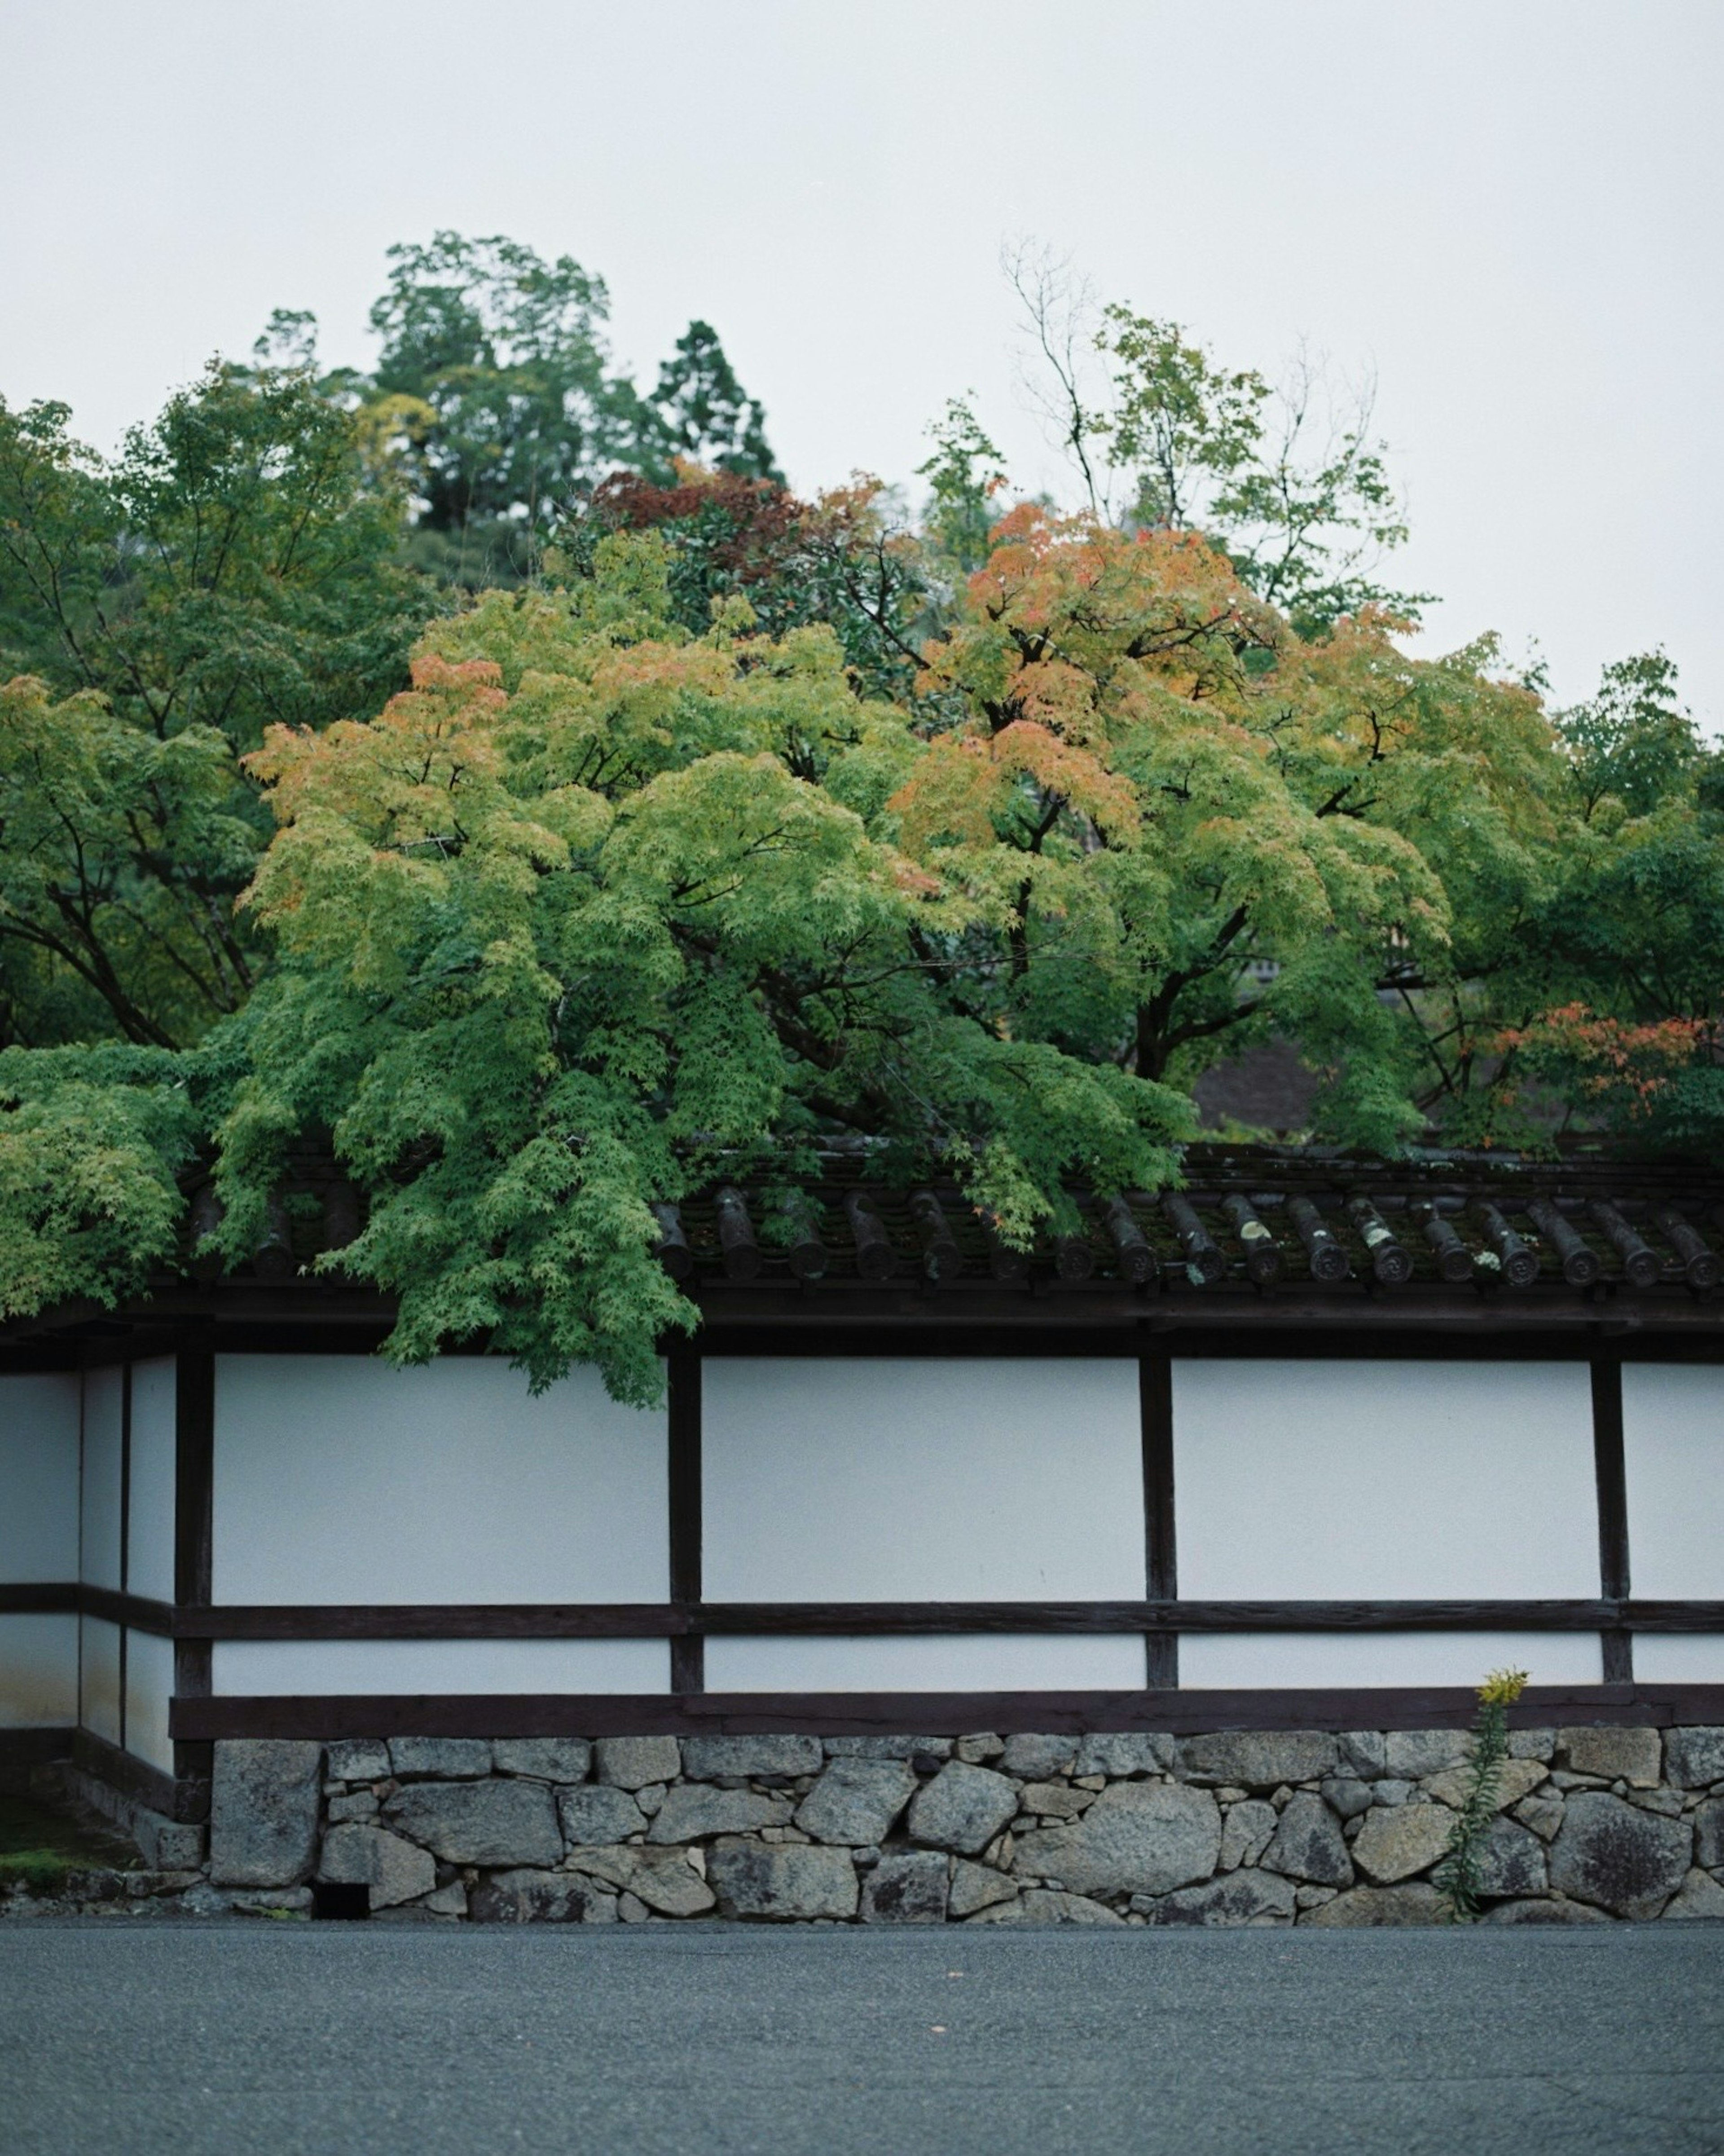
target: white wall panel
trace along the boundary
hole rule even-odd
[[[1025,1360],[722,1358],[703,1363],[704,1591],[708,1600],[1039,1599],[1142,1598],[1146,1584],[1137,1364],[1128,1359]]]
[[[1588,1372],[1582,1363],[1178,1359],[1172,1369],[1178,1579],[1181,1595],[1193,1599],[1594,1598],[1599,1591],[1598,1548]]]
[[[84,1380],[81,1511],[81,1578],[87,1583],[117,1590],[121,1586],[121,1490],[124,1371],[117,1367],[89,1372]]]
[[[213,1656],[213,1687],[217,1696],[355,1694],[664,1693],[670,1690],[669,1647],[664,1640],[216,1642]]]
[[[1185,1690],[1477,1686],[1494,1670],[1511,1666],[1527,1670],[1534,1684],[1597,1684],[1602,1681],[1602,1655],[1598,1635],[1587,1633],[1402,1632],[1374,1633],[1183,1635],[1179,1645],[1180,1686]]]
[[[128,1521],[128,1589],[134,1594],[168,1601],[173,1600],[176,1433],[176,1367],[172,1357],[138,1363],[132,1371],[130,1502]]]
[[[1629,1364],[1623,1370],[1624,1429],[1631,1589],[1634,1595],[1655,1599],[1724,1599],[1724,1368]],[[1637,1640],[1635,1672],[1641,1669]]]
[[[78,1618],[71,1614],[0,1614],[0,1728],[72,1727],[78,1720]]]
[[[534,1399],[523,1377],[497,1359],[454,1357],[406,1371],[367,1357],[218,1356],[216,1360],[213,1581],[216,1602],[659,1601],[668,1595],[667,1452],[664,1414],[624,1409],[609,1399],[596,1372],[582,1370]]]
[[[1141,1635],[957,1635],[740,1637],[709,1637],[706,1652],[706,1688],[710,1692],[1142,1690],[1146,1681],[1146,1650]]]
[[[1639,1633],[1634,1635],[1633,1666],[1637,1681],[1658,1684],[1724,1684],[1724,1634],[1659,1635]]]
[[[78,1720],[83,1727],[116,1745],[121,1740],[121,1681],[120,1662],[121,1627],[105,1620],[84,1616],[81,1620]]]
[[[134,1629],[128,1630],[126,1660],[126,1749],[163,1772],[173,1772],[172,1747],[168,1732],[168,1711],[173,1687],[174,1647],[172,1640]]]
[[[0,1582],[74,1581],[78,1576],[80,1379],[74,1373],[0,1377]]]

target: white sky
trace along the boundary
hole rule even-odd
[[[105,447],[218,349],[243,354],[275,305],[314,309],[328,361],[368,361],[365,318],[391,243],[449,226],[572,254],[611,285],[616,352],[646,377],[693,314],[717,326],[794,484],[809,490],[861,466],[902,481],[927,452],[922,430],[951,394],[972,389],[1020,484],[1043,485],[1054,470],[1014,382],[1012,305],[997,267],[1002,240],[1029,234],[1075,255],[1103,294],[1181,321],[1229,362],[1275,369],[1301,340],[1378,377],[1378,420],[1409,498],[1414,537],[1392,573],[1440,593],[1426,649],[1496,628],[1516,658],[1537,641],[1565,699],[1588,692],[1603,660],[1662,641],[1709,728],[1724,719],[1724,628],[1713,552],[1724,488],[1724,408],[1717,393],[1724,167],[1724,7],[1716,0],[1,0],[0,395],[64,398],[85,436]]]

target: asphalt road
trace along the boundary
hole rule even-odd
[[[1708,2156],[1724,2148],[1724,1928],[1690,1924],[1561,1931],[767,1933],[742,1928],[533,1930],[126,1922],[10,1924],[0,1932],[0,2150],[8,2156],[484,2156],[494,2151],[798,2156],[1142,2156],[1359,2151]]]

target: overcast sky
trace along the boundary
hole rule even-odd
[[[1378,379],[1378,412],[1414,526],[1398,578],[1440,593],[1424,649],[1497,629],[1517,660],[1536,643],[1563,699],[1586,694],[1604,660],[1662,642],[1709,729],[1724,720],[1724,620],[1715,555],[1724,485],[1724,414],[1717,392],[1724,163],[1724,7],[1716,0],[1239,0],[1205,8],[1188,0],[0,0],[0,76],[8,90],[0,152],[0,395],[65,398],[85,437],[106,447],[217,350],[244,354],[275,306],[315,310],[330,362],[369,359],[366,317],[391,243],[448,226],[572,254],[610,283],[616,353],[647,377],[692,315],[717,326],[795,485],[809,490],[859,467],[903,481],[927,452],[923,430],[949,395],[969,390],[1026,487],[1055,474],[1014,378],[1012,301],[997,267],[1002,242],[1028,234],[1075,257],[1104,295],[1180,321],[1229,362],[1275,370],[1303,342]]]

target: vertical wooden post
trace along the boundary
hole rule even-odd
[[[131,1484],[133,1368],[129,1361],[121,1370],[118,1581],[122,1596],[130,1589],[130,1520]],[[122,1622],[118,1627],[118,1693],[117,1712],[118,1743],[121,1752],[126,1748],[130,1628]]]
[[[214,1426],[214,1359],[213,1328],[203,1326],[188,1329],[177,1343],[175,1372],[176,1434],[174,1597],[177,1610],[209,1607],[213,1598],[213,1486]],[[177,1637],[174,1645],[174,1699],[208,1698],[212,1693],[212,1642]],[[206,1799],[209,1747],[176,1742],[173,1748],[180,1816],[195,1819]]]
[[[687,1610],[699,1606],[702,1594],[701,1363],[698,1350],[685,1344],[672,1347],[668,1359],[669,1527],[670,1596],[673,1604]],[[702,1693],[705,1689],[705,1638],[697,1633],[673,1636],[670,1644],[671,1691],[678,1695]]]
[[[1631,1592],[1626,1493],[1621,1361],[1619,1354],[1598,1351],[1590,1364],[1599,1543],[1601,1594],[1606,1599],[1625,1600]],[[1633,1682],[1632,1633],[1620,1627],[1606,1630],[1602,1635],[1603,1676],[1606,1684]]]
[[[1178,1593],[1175,1527],[1171,1358],[1164,1350],[1142,1354],[1139,1364],[1146,1546],[1147,1594],[1151,1600],[1172,1600]],[[1146,1633],[1147,1685],[1151,1688],[1175,1688],[1178,1682],[1178,1633],[1170,1629],[1156,1629]]]

